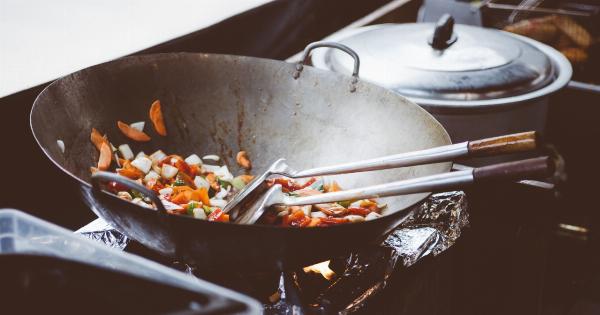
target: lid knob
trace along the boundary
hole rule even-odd
[[[445,14],[437,21],[435,29],[433,35],[429,38],[429,43],[434,49],[438,50],[442,50],[448,47],[453,44],[457,40],[457,36],[453,33],[454,21],[453,17],[449,14]]]

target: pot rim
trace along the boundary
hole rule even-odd
[[[548,56],[557,71],[557,77],[549,84],[537,90],[519,95],[502,98],[483,100],[441,100],[408,96],[404,97],[432,111],[445,113],[478,110],[488,111],[494,108],[497,110],[506,110],[506,106],[518,106],[522,103],[547,96],[561,89],[571,80],[572,72],[572,67],[569,61],[560,52],[545,44],[523,36],[503,31],[506,35],[514,37],[531,45],[538,49]],[[387,27],[396,24],[389,23],[384,24],[378,24],[345,31],[327,38],[327,40],[340,41],[346,38],[357,34],[375,29]],[[330,70],[325,63],[325,58],[327,50],[315,51],[311,58],[312,64],[318,68]],[[392,89],[395,92],[404,96],[402,93]],[[377,81],[371,83],[379,84]]]

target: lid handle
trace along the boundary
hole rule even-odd
[[[429,38],[429,43],[434,49],[438,50],[442,50],[448,47],[453,44],[457,40],[457,36],[453,31],[454,24],[454,20],[451,15],[446,13],[439,19],[436,25],[433,35]]]

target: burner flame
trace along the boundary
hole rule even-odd
[[[306,273],[312,272],[321,274],[326,280],[332,280],[335,276],[336,275],[334,271],[329,268],[329,266],[330,260],[326,261],[309,266],[303,268],[303,271]]]

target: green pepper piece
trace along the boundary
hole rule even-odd
[[[192,202],[190,203],[189,203],[186,210],[187,214],[192,216],[194,215],[193,212],[194,209],[197,208],[197,204],[193,202]]]
[[[206,215],[206,216],[210,215],[211,212],[212,214],[213,209],[211,207],[204,205],[202,207]]]

